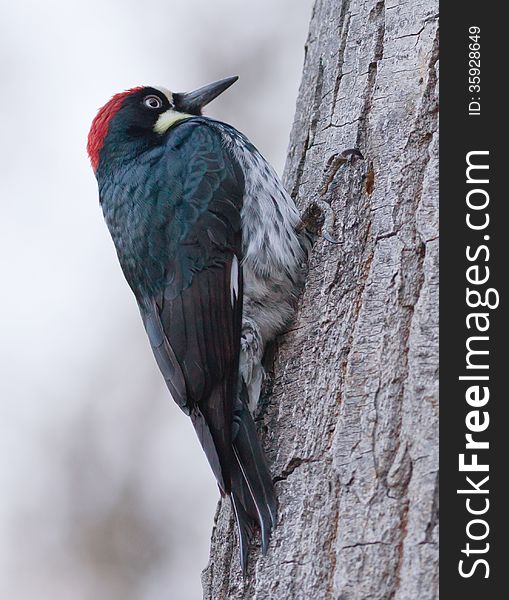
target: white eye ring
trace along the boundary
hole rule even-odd
[[[161,99],[157,96],[155,95],[148,95],[143,99],[143,103],[147,108],[152,109],[158,109],[162,107],[163,103]]]

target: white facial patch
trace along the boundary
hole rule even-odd
[[[163,113],[159,115],[159,116],[154,126],[154,131],[159,134],[163,134],[167,132],[170,128],[178,122],[192,117],[192,115],[185,113],[178,112],[173,109],[169,109]]]
[[[170,128],[178,122],[191,117],[192,115],[174,110],[174,108],[170,108],[159,116],[154,126],[154,131],[159,134],[162,135],[167,132]],[[160,86],[152,86],[166,96],[172,107],[174,106],[173,95],[168,89]]]
[[[155,89],[159,91],[164,95],[165,95],[172,106],[174,105],[172,92],[166,88],[161,86],[151,86]]]

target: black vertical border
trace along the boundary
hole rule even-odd
[[[502,15],[503,3],[465,1],[461,2],[441,1],[440,8],[440,215],[441,227],[440,254],[440,384],[441,407],[440,430],[440,592],[443,599],[453,598],[489,600],[509,596],[505,580],[509,577],[509,560],[506,512],[509,508],[509,424],[505,407],[509,401],[504,376],[509,370],[508,328],[503,319],[506,305],[509,270],[509,201],[505,180],[509,174],[507,143],[508,67],[505,50],[509,34],[508,19]],[[484,410],[489,411],[490,423],[488,430],[478,437],[491,443],[489,450],[479,451],[479,462],[489,462],[489,510],[484,517],[491,527],[488,537],[476,545],[491,544],[488,553],[476,555],[489,561],[490,574],[485,580],[486,568],[478,566],[471,577],[461,578],[458,568],[459,559],[467,560],[465,570],[474,564],[475,556],[466,557],[462,551],[468,541],[474,549],[477,542],[467,539],[466,524],[476,516],[468,514],[465,505],[466,496],[457,494],[457,490],[465,488],[465,473],[458,472],[458,455],[465,451],[466,415],[471,408],[465,402],[466,384],[457,378],[465,374],[466,338],[470,335],[466,327],[466,269],[470,264],[466,258],[466,246],[482,245],[485,233],[489,235],[489,263],[490,275],[488,287],[495,287],[500,295],[500,304],[497,310],[490,310],[489,349],[490,401]],[[466,194],[471,187],[466,184],[466,153],[475,150],[489,150],[489,203],[490,225],[484,232],[472,232],[466,225]],[[469,29],[472,25],[480,28],[481,91],[477,95],[469,92]],[[468,116],[468,101],[478,95],[481,100],[481,115]]]

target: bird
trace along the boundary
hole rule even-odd
[[[223,497],[229,495],[237,525],[241,569],[246,575],[249,549],[255,529],[260,529],[262,550],[265,555],[277,518],[278,505],[273,480],[258,436],[254,419],[264,377],[263,357],[267,344],[283,331],[292,318],[305,272],[310,243],[295,204],[271,166],[246,136],[229,124],[203,115],[203,108],[239,79],[235,76],[216,81],[191,92],[172,92],[161,86],[138,86],[114,95],[94,116],[86,147],[97,180],[100,204],[126,279],[135,296],[151,348],[173,400],[190,417]]]

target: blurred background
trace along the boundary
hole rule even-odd
[[[150,0],[0,1],[0,164],[1,174],[0,265],[2,278],[0,304],[0,598],[70,600],[198,600],[201,596],[200,574],[206,563],[218,491],[189,421],[169,399],[146,340],[134,299],[124,280],[98,204],[96,184],[85,153],[86,135],[95,112],[113,93],[138,84],[163,85],[175,90],[188,90],[231,74],[240,74],[240,81],[209,107],[208,114],[231,123],[247,134],[281,173],[299,84],[312,0],[195,1]]]

